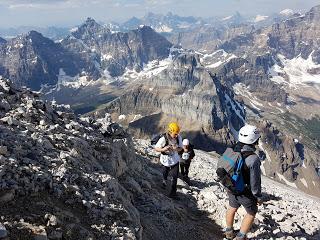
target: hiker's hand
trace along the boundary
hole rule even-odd
[[[169,146],[167,146],[162,149],[163,152],[167,152],[171,150],[171,147]]]

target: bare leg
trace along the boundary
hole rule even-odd
[[[244,218],[241,225],[240,232],[242,233],[246,233],[244,234],[248,233],[254,221],[255,215],[250,215],[252,214],[247,213]]]
[[[235,214],[236,213],[238,209],[236,208],[229,207],[226,214],[226,224],[227,228],[232,228],[233,226]]]

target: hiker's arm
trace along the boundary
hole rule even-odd
[[[259,159],[256,159],[256,161],[254,161],[250,167],[250,182],[251,190],[253,194],[258,200],[261,199],[262,195],[261,194],[261,173],[260,166],[261,164]]]
[[[195,153],[193,149],[192,148],[190,159],[191,160],[195,157]]]
[[[158,152],[162,153],[163,152],[167,152],[170,148],[170,146],[166,146],[164,147],[155,147],[155,150]]]

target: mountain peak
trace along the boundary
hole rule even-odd
[[[7,42],[6,40],[0,37],[0,44],[3,44]]]
[[[100,34],[102,32],[106,33],[110,33],[110,30],[96,22],[93,18],[88,17],[84,23],[80,26],[72,31],[72,35],[77,38],[81,38],[85,35],[89,36],[98,33]]]
[[[315,13],[320,14],[320,5],[318,5],[313,7],[312,7],[310,11],[311,12]]]
[[[93,18],[89,17],[88,17],[84,23],[78,28],[81,29],[79,28],[94,29],[99,29],[103,28],[103,26],[96,22]]]
[[[42,37],[44,36],[40,33],[34,30],[32,30],[28,32],[26,36],[32,38],[37,38]]]
[[[310,11],[306,13],[306,17],[307,16],[311,19],[316,20],[320,20],[320,5],[316,5],[318,6],[314,6],[313,9],[312,7]]]

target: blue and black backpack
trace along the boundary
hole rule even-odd
[[[243,193],[245,189],[245,183],[243,175],[243,168],[245,164],[245,157],[239,152],[235,151],[231,148],[227,148],[223,154],[219,159],[216,172],[218,177],[218,181],[231,192],[236,195],[239,195]],[[250,155],[252,154],[254,153],[250,153]]]

